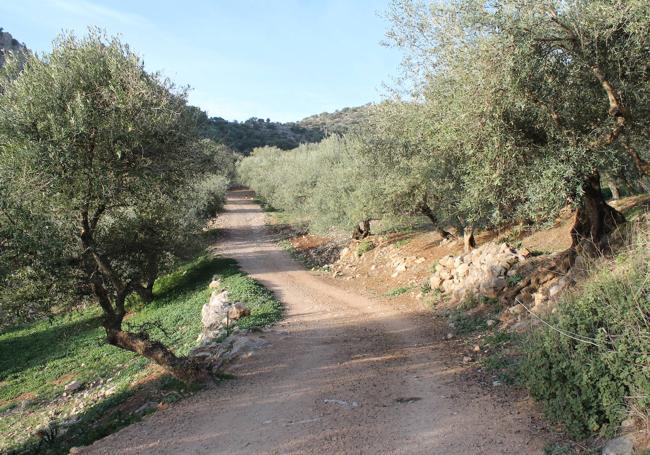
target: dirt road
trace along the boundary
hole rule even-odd
[[[264,229],[264,214],[250,199],[250,192],[231,192],[221,223],[226,235],[218,248],[220,253],[236,259],[245,271],[274,291],[286,306],[286,318],[265,335],[271,345],[232,368],[236,378],[204,391],[94,444],[83,453],[102,454],[380,454],[543,454],[544,438],[532,431],[526,412],[518,411],[515,404],[502,404],[479,389],[459,383],[443,364],[440,349],[442,334],[429,316],[397,311],[388,304],[352,294],[305,270],[275,244]]]

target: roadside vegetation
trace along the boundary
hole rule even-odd
[[[143,357],[137,357],[126,351],[116,349],[103,342],[102,314],[95,306],[90,305],[50,319],[14,327],[0,335],[0,451],[39,453],[66,453],[68,448],[75,445],[86,445],[103,436],[197,390],[197,386],[188,386],[160,368],[154,367]],[[206,285],[216,276],[230,295],[251,309],[251,315],[234,323],[244,329],[262,327],[278,320],[281,314],[280,304],[269,291],[239,271],[234,260],[203,256],[176,268],[173,272],[159,278],[153,288],[153,300],[146,304],[137,296],[128,302],[126,326],[131,330],[147,330],[152,338],[159,340],[180,355],[186,355],[196,344],[197,335],[201,332],[201,308],[209,299],[210,291]],[[79,382],[79,389],[66,391],[66,385]]]
[[[647,238],[634,247],[620,249],[619,232],[630,224],[607,200],[648,192],[650,185],[650,94],[647,39],[650,28],[650,3],[643,1],[533,1],[509,0],[495,3],[478,0],[433,1],[394,0],[386,14],[392,24],[385,43],[404,51],[403,76],[386,101],[369,107],[365,120],[354,130],[285,152],[273,147],[257,148],[237,165],[240,179],[273,207],[291,218],[306,220],[311,233],[345,232],[361,242],[356,253],[361,256],[372,242],[371,229],[380,223],[413,225],[425,218],[444,240],[461,239],[466,251],[476,247],[474,232],[511,230],[515,244],[522,233],[546,228],[567,211],[576,214],[570,231],[571,245],[566,251],[539,262],[543,267],[527,276],[507,276],[507,287],[521,290],[543,274],[561,276],[572,271],[577,263],[596,263],[590,279],[563,298],[547,325],[542,324],[527,338],[521,378],[555,421],[563,422],[573,435],[583,437],[594,434],[611,436],[630,412],[647,421],[649,405],[648,359],[650,354]],[[485,328],[487,318],[498,314],[468,316],[464,309],[451,313],[452,323],[464,334]],[[494,369],[513,379],[514,374],[501,368],[508,356],[494,360]],[[647,230],[647,220],[636,223]],[[529,256],[546,256],[536,251]]]
[[[535,398],[543,401],[548,416],[554,421],[561,421],[574,436],[585,436],[594,433],[609,437],[615,434],[622,422],[627,419],[647,422],[650,412],[650,224],[639,224],[639,232],[633,233],[629,245],[621,249],[613,259],[603,258],[591,264],[591,275],[574,291],[564,295],[555,311],[541,328],[534,331],[523,343],[525,357],[522,366],[522,377]]]
[[[162,274],[201,252],[200,233],[207,219],[215,216],[222,204],[237,158],[228,148],[198,136],[197,111],[186,104],[186,92],[159,75],[147,73],[138,57],[122,42],[93,29],[83,39],[64,34],[55,41],[51,54],[9,60],[0,74],[0,262],[0,326],[8,327],[18,322],[62,314],[93,301],[101,311],[101,321],[108,344],[148,358],[187,383],[204,377],[203,366],[171,351],[161,340],[151,336],[146,326],[124,329],[129,300],[138,295],[146,304],[152,302],[154,282]]]

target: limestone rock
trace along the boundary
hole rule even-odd
[[[237,320],[250,315],[250,311],[247,307],[240,303],[236,303],[230,307],[227,312],[228,319],[232,321]]]
[[[68,393],[70,393],[80,390],[83,385],[84,384],[79,381],[76,380],[69,383],[64,387],[64,391]]]
[[[201,312],[202,320],[202,324],[205,329],[212,329],[216,328],[220,325],[223,318],[227,313],[229,305],[227,291],[217,292],[215,290],[212,294],[208,303],[203,306]]]
[[[435,269],[435,273],[430,278],[429,283],[432,289],[440,289],[452,300],[458,301],[476,296],[483,296],[491,298],[496,298],[500,292],[508,286],[506,276],[511,276],[517,273],[512,271],[519,262],[525,259],[521,252],[504,243],[500,244],[489,243],[460,256],[446,256],[440,259]]]
[[[602,451],[602,455],[633,455],[633,443],[631,439],[627,437],[623,436],[618,438],[613,439],[607,442]]]

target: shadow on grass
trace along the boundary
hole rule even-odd
[[[235,260],[226,258],[203,256],[182,266],[176,271],[159,278],[154,285],[154,294],[155,300],[152,304],[163,303],[172,297],[174,297],[205,288],[205,283],[210,281],[214,275],[220,275],[224,277],[230,276],[239,273],[239,269]]]
[[[81,343],[87,341],[89,335],[101,325],[101,316],[82,316],[77,319],[72,319],[68,322],[58,323],[51,323],[43,322],[39,324],[50,324],[46,330],[29,330],[24,335],[10,336],[0,340],[0,380],[25,370],[42,366],[54,359],[66,356]]]
[[[13,455],[22,454],[67,454],[70,448],[76,446],[86,446],[127,426],[140,420],[146,415],[190,395],[199,390],[200,386],[189,387],[166,373],[154,377],[133,388],[124,390],[109,397],[82,412],[66,423],[52,424],[41,431],[41,439],[35,437],[18,446],[13,447],[8,453]]]

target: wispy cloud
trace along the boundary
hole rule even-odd
[[[50,0],[51,4],[67,12],[88,18],[114,21],[124,25],[129,25],[142,27],[150,25],[150,22],[143,16],[136,14],[124,12],[119,10],[101,5],[98,5],[86,0]]]

